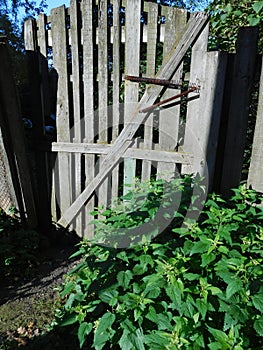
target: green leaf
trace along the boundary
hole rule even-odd
[[[83,346],[88,334],[90,333],[93,327],[92,323],[91,323],[84,322],[80,324],[78,331],[78,336],[80,347],[81,348]]]
[[[229,313],[225,313],[224,322],[224,331],[228,330],[232,326],[236,325],[238,322],[235,318],[234,320]]]
[[[65,310],[67,310],[67,311],[71,309],[76,296],[76,295],[75,293],[71,293],[69,296],[65,305]]]
[[[243,284],[241,280],[239,279],[232,279],[228,285],[226,291],[226,298],[228,299],[237,292],[241,290],[243,286]]]
[[[111,328],[111,327],[115,320],[116,316],[110,312],[108,312],[104,314],[100,320],[97,330],[104,331]]]
[[[133,345],[131,341],[130,340],[130,333],[126,328],[123,332],[123,333],[118,343],[119,344],[121,349],[124,350],[131,350],[133,347]]]
[[[222,350],[222,344],[218,342],[213,342],[209,344],[208,345],[209,349],[212,350]]]
[[[99,292],[99,298],[104,302],[110,305],[111,306],[115,306],[117,304],[118,300],[118,291],[116,290],[105,290],[101,292]]]
[[[197,280],[201,277],[200,276],[199,274],[191,273],[185,273],[184,276],[185,279],[190,281]]]
[[[228,338],[227,334],[220,330],[207,326],[208,330],[213,336],[217,342],[218,342],[222,345],[226,344],[228,340]]]
[[[144,296],[151,299],[155,299],[156,298],[160,295],[161,291],[159,287],[155,284],[148,284],[145,289],[144,294]]]
[[[215,254],[209,253],[204,253],[206,254],[202,254],[202,262],[201,266],[204,267],[208,265],[210,263],[216,259],[216,258]]]
[[[99,321],[94,337],[94,346],[96,350],[102,350],[104,346],[108,340],[112,338],[115,332],[116,331],[113,331],[111,327],[115,320],[116,316],[110,312],[106,312]]]
[[[206,302],[202,299],[197,299],[196,302],[196,306],[202,317],[202,319],[205,319],[206,314],[208,309],[207,306],[207,302]]]
[[[64,287],[63,292],[62,290],[61,295],[62,298],[66,296],[68,294],[72,292],[75,288],[75,283],[71,282],[67,283]]]
[[[129,287],[130,282],[133,276],[132,272],[129,270],[125,271],[120,271],[117,276],[117,279],[120,286],[125,290]]]
[[[252,26],[257,26],[260,22],[260,18],[258,17],[250,17],[249,20],[249,25]]]
[[[262,316],[254,322],[254,328],[258,334],[262,337],[263,335],[263,316]]]
[[[169,339],[164,332],[160,331],[153,331],[152,333],[145,335],[144,339],[146,344],[148,345],[149,349],[154,350],[160,350],[167,349],[167,347],[169,343]]]
[[[255,308],[261,312],[262,314],[263,312],[263,294],[261,293],[259,294],[257,294],[252,297],[252,302]]]
[[[167,316],[163,314],[159,314],[157,315],[158,319],[157,326],[158,324],[158,330],[165,330],[172,331],[173,329],[173,325],[172,327],[171,322]]]
[[[221,291],[218,287],[211,286],[207,288],[209,289],[207,290],[210,290],[212,294],[212,295],[216,295],[222,293],[222,289]]]
[[[255,12],[258,13],[260,12],[263,7],[263,1],[259,1],[255,2],[252,6]]]
[[[66,319],[59,323],[59,326],[67,326],[75,323],[76,321],[77,323],[78,315],[76,314],[70,314]]]
[[[199,242],[194,243],[194,244],[191,250],[190,254],[192,255],[198,253],[202,253],[207,252],[207,251],[211,244],[211,240],[210,240],[205,237],[201,237]]]
[[[134,349],[139,350],[145,350],[144,343],[144,337],[143,333],[141,329],[137,329],[134,335],[134,333],[133,333],[130,335],[131,341],[134,347]]]

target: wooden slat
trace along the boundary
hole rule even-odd
[[[174,150],[177,145],[178,141],[179,120],[180,114],[180,105],[175,106],[167,109],[162,109],[159,114],[159,140],[160,148],[166,150]],[[172,8],[174,7],[165,7],[165,16],[166,18],[165,33],[163,51],[163,56],[166,57],[166,56],[175,44],[185,28],[187,20],[187,12],[183,10]],[[157,178],[164,178],[168,180],[174,175],[175,169],[175,164],[168,164],[160,162],[159,161],[157,171]],[[162,99],[166,99],[180,93],[180,90],[172,89],[167,89],[164,94]],[[181,81],[183,70],[183,62],[172,78],[175,81]]]
[[[66,21],[65,7],[62,6],[51,10],[52,30],[53,58],[54,69],[55,69],[58,75],[57,105],[57,109],[56,113],[57,117],[56,124],[57,122],[57,140],[63,142],[70,142],[69,109],[69,96],[67,52],[67,44]],[[62,215],[70,205],[71,201],[71,189],[70,162],[69,155],[61,153],[58,156],[60,193],[56,194],[60,204]]]
[[[73,105],[74,135],[73,142],[80,142],[82,138],[81,133],[81,111],[80,113],[81,105],[80,95],[81,93],[81,73],[80,64],[81,40],[79,30],[79,6],[77,0],[71,0],[70,5],[69,11],[70,17],[70,30],[71,46],[72,68],[72,75],[71,79],[72,83],[73,99]],[[73,201],[81,192],[81,154],[77,152],[74,156],[74,180],[72,186],[73,190],[72,197]],[[82,236],[82,213],[79,213],[76,219],[76,229],[75,229],[79,236]]]
[[[156,59],[157,41],[157,32],[158,10],[158,5],[153,3],[149,3],[148,10],[149,10],[148,14],[147,33],[148,36],[147,41],[147,56],[146,77],[153,77],[155,74]],[[144,147],[149,150],[152,146],[153,136],[153,115],[151,114],[146,121],[144,125]],[[141,177],[142,181],[150,178],[151,174],[151,167],[152,161],[143,161],[142,166],[142,173]]]
[[[119,134],[119,127],[121,122],[120,117],[120,85],[121,81],[120,66],[121,59],[120,55],[121,35],[120,16],[119,14],[121,2],[120,0],[114,0],[113,3],[113,72],[112,76],[113,86],[113,91],[112,114],[112,141],[115,141]],[[118,197],[119,185],[119,168],[120,167],[116,166],[112,173],[112,199]]]
[[[200,85],[200,98],[197,99],[188,103],[187,108],[187,113],[184,138],[183,149],[185,152],[194,154],[194,162],[193,166],[182,166],[182,173],[203,173],[203,170],[206,165],[204,151],[200,143],[202,138],[203,129],[200,125],[200,121],[202,119],[206,96],[205,88],[206,82],[205,80],[206,76],[206,56],[208,36],[209,29],[207,24],[207,26],[196,42],[192,49],[191,57],[190,78],[190,82]],[[189,97],[196,95],[196,92],[189,94]]]
[[[82,3],[82,12],[83,24],[82,31],[83,53],[83,73],[84,103],[84,119],[85,135],[84,142],[94,142],[94,93],[94,73],[93,69],[94,65],[94,58],[93,51],[94,47],[93,30],[93,15],[94,0],[88,0],[83,2]],[[86,220],[85,224],[84,235],[87,238],[93,234],[93,226],[88,224],[95,218],[89,214],[94,210],[94,197],[92,195],[85,208],[86,213],[85,216]],[[92,182],[94,177],[95,159],[95,155],[85,155],[85,186]]]
[[[230,189],[238,186],[241,178],[243,159],[243,155],[245,147],[246,133],[249,110],[251,89],[254,75],[256,59],[258,35],[258,28],[254,27],[245,27],[240,29],[238,37],[235,62],[234,68],[231,94],[232,96],[230,104],[229,113],[223,168],[222,170],[221,191],[226,195],[230,195],[231,193]]]
[[[99,138],[98,142],[104,143],[109,141],[108,140],[109,116],[108,111],[108,91],[109,87],[108,74],[108,0],[99,0],[98,3],[99,4],[98,9],[98,97],[99,101],[98,108],[99,134]],[[99,206],[107,206],[108,201],[109,197],[109,180],[108,178],[99,186],[98,190]],[[98,167],[103,162],[103,157],[100,157]]]
[[[59,221],[59,224],[66,226],[69,224],[79,211],[83,205],[90,197],[99,184],[105,179],[131,144],[131,141],[140,124],[147,118],[147,115],[139,112],[141,108],[146,107],[153,104],[163,88],[159,86],[150,86],[146,91],[140,102],[134,110],[129,118],[130,122],[123,130],[115,142],[111,150],[104,159],[102,166],[100,171],[94,179],[86,188],[74,203],[67,210]],[[193,44],[208,21],[207,15],[201,14],[195,14],[189,22],[185,31],[176,47],[172,49],[168,56],[166,61],[161,68],[156,77],[160,79],[170,79],[181,64],[182,60],[190,45]]]
[[[46,47],[45,42],[44,28],[46,19],[41,16],[38,26],[35,20],[30,20],[25,23],[24,31],[27,50],[26,49],[26,54],[28,70],[28,74],[30,101],[30,109],[34,126],[32,130],[34,140],[43,141],[44,135],[45,117],[50,114],[49,91],[48,80],[49,82],[47,63],[45,57],[45,51]],[[34,183],[34,188],[35,200],[39,226],[44,230],[48,229],[51,224],[51,216],[49,203],[50,199],[50,191],[51,191],[49,182],[47,160],[46,154],[36,149],[36,147],[32,147],[30,151],[35,162],[34,167],[36,176],[36,180]],[[37,40],[37,35],[40,35],[39,40]],[[39,53],[38,45],[41,51]]]
[[[125,74],[138,76],[140,69],[140,34],[141,25],[140,21],[141,13],[141,0],[126,0],[125,27]],[[129,81],[125,81],[124,118],[124,125],[127,125],[131,112],[138,101],[139,84]],[[130,190],[135,183],[135,177],[136,161],[127,159],[124,163],[124,179],[123,190],[124,194]]]
[[[262,153],[263,147],[263,66],[262,64],[259,93],[258,106],[256,123],[255,127],[253,143],[251,159],[248,178],[248,184],[254,189],[259,192],[263,193],[263,151]],[[262,61],[262,56],[261,59]]]
[[[171,162],[175,163],[177,162],[183,164],[191,164],[193,157],[189,154],[177,152],[165,151],[161,151],[149,149],[141,148],[143,149],[130,148],[123,154],[123,158],[130,158],[146,160],[161,161],[168,163]],[[113,145],[92,144],[74,143],[52,143],[52,152],[63,152],[89,154],[100,154],[107,155],[113,146]]]

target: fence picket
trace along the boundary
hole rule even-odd
[[[160,149],[171,150],[175,150],[178,142],[179,119],[180,115],[180,104],[167,109],[163,108],[159,114],[159,141]],[[166,17],[166,21],[164,41],[163,52],[163,56],[165,57],[178,40],[186,25],[187,19],[187,14],[185,11],[168,7],[164,13]],[[177,165],[160,162],[158,164],[157,178],[166,178],[167,180],[173,176]],[[162,98],[163,100],[180,93],[182,91],[175,89],[167,89]],[[183,62],[171,79],[177,81],[182,81]]]
[[[95,42],[94,40],[95,34],[95,29],[93,23],[93,14],[94,0],[87,0],[82,3],[82,18],[84,18],[82,30],[83,52],[83,93],[85,97],[84,100],[84,117],[85,135],[84,142],[93,143],[95,134],[94,105],[94,54],[93,50]],[[95,199],[93,194],[85,207],[84,236],[88,238],[93,234],[93,226],[88,224],[95,218],[89,214],[94,210]],[[84,154],[85,164],[85,187],[93,180],[95,173],[95,154]]]
[[[57,127],[57,139],[60,141],[70,142],[69,109],[69,87],[68,64],[67,59],[68,51],[66,27],[66,16],[65,7],[62,6],[51,10],[52,30],[53,60],[54,67],[58,75],[57,106],[57,117],[56,121]],[[71,167],[70,156],[67,154],[61,153],[57,155],[58,159],[59,186],[60,192],[55,194],[59,200],[61,212],[62,215],[69,206],[71,202],[71,195],[72,191],[71,182]]]
[[[157,44],[157,33],[158,9],[158,5],[153,3],[148,3],[148,12],[147,35],[147,56],[146,77],[154,77],[155,73],[156,62]],[[153,133],[153,115],[151,114],[146,121],[144,125],[144,138],[143,149],[152,149]],[[151,166],[152,162],[147,160],[142,162],[142,173],[141,177],[142,181],[149,179],[151,175]]]
[[[119,130],[121,122],[120,99],[120,93],[121,75],[120,68],[121,59],[120,55],[121,45],[121,35],[120,14],[120,10],[121,0],[113,0],[113,58],[112,89],[113,93],[112,100],[112,142],[115,141],[119,134]],[[119,167],[118,165],[113,169],[112,176],[112,199],[118,197],[119,187]]]
[[[74,134],[73,138],[73,142],[79,142],[82,140],[81,129],[81,101],[80,97],[82,88],[81,85],[81,81],[82,75],[80,65],[80,49],[81,41],[79,25],[80,12],[79,7],[79,3],[75,0],[71,0],[70,5],[69,11],[70,17],[70,29],[71,49],[72,69],[71,82],[72,86],[73,104]],[[76,152],[72,158],[72,171],[74,169],[74,173],[72,179],[72,201],[81,193],[81,154]],[[76,231],[81,233],[82,229],[82,211],[76,218]]]
[[[197,99],[188,103],[183,148],[184,152],[194,154],[194,164],[190,166],[182,166],[182,172],[190,174],[193,173],[202,173],[202,169],[205,165],[204,158],[204,151],[199,143],[203,131],[199,122],[202,117],[204,105],[204,100],[206,97],[205,93],[206,57],[206,53],[209,29],[208,24],[192,48],[190,74],[190,82],[200,85],[200,98]],[[193,97],[197,94],[194,92],[188,95],[189,97]],[[203,95],[203,100],[200,99]]]
[[[140,21],[141,11],[141,0],[126,0],[125,30],[125,74],[138,76],[140,71],[140,47],[141,25]],[[130,113],[134,109],[135,103],[138,101],[139,85],[140,84],[129,81],[125,81],[124,120],[124,125],[128,125]],[[132,159],[126,159],[124,162],[124,188],[123,190],[124,194],[128,192],[135,183],[135,177],[136,161]]]
[[[99,0],[98,3],[99,4],[98,11],[99,15],[98,22],[98,120],[99,124],[98,143],[108,143],[109,114],[108,111],[108,91],[109,87],[108,70],[108,0]],[[107,206],[109,198],[109,178],[107,177],[101,184],[98,189],[98,196],[99,206]],[[99,160],[99,170],[103,161],[103,155]]]

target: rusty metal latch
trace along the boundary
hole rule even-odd
[[[134,82],[144,82],[148,84],[160,85],[168,88],[177,89],[181,89],[183,88],[183,84],[178,82],[170,81],[172,80],[161,79],[142,77],[126,75],[124,80],[128,80]],[[161,101],[153,105],[140,110],[140,113],[145,113],[150,111],[162,105],[179,98],[187,95],[192,92],[194,92],[199,93],[200,89],[200,85],[194,84],[189,84],[188,86],[188,90],[182,92],[171,97]]]

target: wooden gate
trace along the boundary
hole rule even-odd
[[[129,0],[97,1],[87,0],[80,2],[72,0],[69,9],[61,7],[52,10],[50,16],[40,15],[37,22],[28,19],[25,24],[25,42],[27,51],[38,51],[42,57],[47,57],[58,77],[58,85],[56,105],[57,127],[57,142],[52,143],[52,151],[57,153],[56,168],[53,172],[52,198],[53,218],[63,226],[71,225],[80,236],[92,234],[92,227],[87,225],[92,218],[89,213],[96,206],[106,205],[115,197],[120,194],[120,187],[132,186],[136,176],[143,180],[151,177],[174,176],[177,172],[207,174],[211,181],[213,175],[218,135],[221,112],[226,63],[226,54],[217,52],[207,52],[208,28],[208,17],[202,13],[190,15],[185,11],[138,0]],[[198,94],[194,92],[189,93],[187,101],[172,104],[166,109],[141,112],[144,108],[153,105],[157,99],[164,100],[181,92],[181,87],[187,89],[189,82],[199,86]],[[177,90],[157,85],[150,85],[145,88],[144,84],[124,79],[124,75],[152,77],[180,82]],[[42,86],[47,85],[48,77],[47,69],[40,64]],[[45,92],[42,88],[43,118],[51,112],[45,103]],[[183,74],[188,66],[189,74]],[[124,157],[124,163],[119,164]]]

